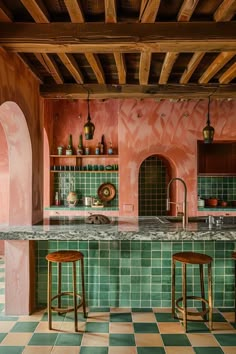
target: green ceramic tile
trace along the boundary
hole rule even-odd
[[[217,347],[194,347],[194,350],[196,354],[222,354],[224,353],[221,348]]]
[[[188,331],[188,333],[206,333],[210,332],[210,331],[206,324],[202,322],[198,322],[188,321],[187,327]]]
[[[187,336],[188,335],[182,334],[162,334],[161,337],[162,335],[163,342],[165,346],[191,346],[191,344]]]
[[[80,349],[80,354],[92,354],[90,353],[97,354],[108,354],[108,347],[91,347],[93,346],[86,347],[82,346]]]
[[[23,353],[24,347],[22,346],[0,346],[0,354],[21,354]]]
[[[14,316],[7,316],[3,315],[1,316],[0,317],[0,322],[3,321],[17,321],[18,319],[18,317]]]
[[[135,323],[133,324],[134,328],[134,332],[137,333],[159,333],[159,331],[156,323]]]
[[[6,337],[7,333],[0,333],[0,344],[5,337]]]
[[[55,346],[80,346],[82,339],[82,334],[78,333],[59,333],[55,343]]]
[[[165,351],[163,347],[137,347],[137,353],[140,354],[165,354]]]
[[[28,345],[37,346],[51,346],[55,345],[56,340],[58,335],[57,333],[49,333],[51,334],[45,333],[34,333],[29,342]]]
[[[221,346],[236,346],[236,335],[233,333],[226,333],[224,334],[215,334],[215,337],[217,341],[218,341]]]
[[[132,320],[131,313],[111,313],[110,316],[110,322],[132,322]]]
[[[34,332],[39,323],[40,322],[17,322],[12,328],[10,332]]]
[[[85,332],[103,333],[109,333],[109,323],[107,322],[102,322],[104,323],[98,322],[88,322],[86,323]]]
[[[112,346],[135,346],[135,339],[133,334],[110,334],[109,341],[109,345]]]

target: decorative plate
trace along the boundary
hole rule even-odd
[[[103,183],[105,184],[100,185],[97,192],[100,200],[105,202],[110,201],[115,198],[116,192],[116,190],[114,185],[110,183]]]

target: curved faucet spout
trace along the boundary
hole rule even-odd
[[[188,220],[187,213],[187,188],[186,184],[184,180],[178,177],[173,177],[168,184],[167,189],[167,193],[166,210],[169,211],[170,209],[170,204],[174,202],[172,202],[171,203],[170,198],[169,196],[170,192],[170,188],[171,184],[175,181],[179,181],[183,184],[184,188],[184,193],[183,210],[183,227],[185,228],[187,224]],[[175,204],[177,204],[176,202]]]

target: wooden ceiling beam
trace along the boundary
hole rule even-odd
[[[236,52],[222,52],[216,57],[214,61],[210,64],[206,70],[200,78],[198,82],[201,84],[205,84],[209,82],[212,77],[222,68],[224,67],[224,65],[236,55]]]
[[[126,66],[125,61],[124,54],[118,52],[117,54],[115,51],[114,56],[114,58],[115,60],[118,73],[119,84],[126,84]]]
[[[148,83],[150,70],[151,60],[152,53],[148,52],[141,52],[139,70],[139,83],[142,85],[147,85]]]
[[[233,18],[236,13],[236,0],[224,0],[217,9],[214,14],[214,20],[218,22],[224,22],[229,21]]]
[[[58,53],[58,55],[60,59],[67,69],[71,74],[77,83],[80,84],[84,83],[83,75],[82,74],[75,59],[72,54]]]
[[[194,72],[198,66],[200,62],[205,54],[205,52],[195,52],[192,57],[187,66],[187,67],[182,75],[180,80],[180,84],[187,84],[189,81]]]
[[[197,99],[209,97],[209,96],[217,98],[236,98],[236,85],[206,85],[208,86],[200,85],[174,85],[170,84],[166,85],[123,85],[112,85],[86,84],[82,85],[74,84],[66,84],[62,85],[42,85],[40,88],[40,93],[42,97],[50,99],[87,99],[87,94],[86,90],[90,92],[90,98],[93,99],[118,98],[146,98],[150,97],[163,99],[167,98],[190,99],[196,98]]]
[[[91,67],[94,72],[95,75],[99,84],[104,84],[105,82],[105,77],[103,69],[99,59],[97,55],[95,54],[89,53],[85,53],[85,56]]]
[[[65,5],[69,14],[72,23],[83,23],[84,21],[84,16],[83,11],[80,0],[64,0]]]
[[[2,0],[0,0],[0,22],[6,23],[8,22],[12,22],[13,20],[13,16],[9,9],[6,7]]]
[[[50,21],[50,16],[44,4],[41,0],[20,0],[21,2],[30,14],[35,21],[35,22],[42,23],[49,23]]]
[[[177,21],[182,22],[182,21],[185,22],[189,21],[199,1],[200,0],[184,0],[180,9],[177,17]]]
[[[117,21],[116,4],[116,0],[105,0],[105,22],[108,23],[116,23]]]
[[[165,84],[167,83],[173,66],[179,54],[180,53],[171,52],[167,52],[163,63],[161,72],[159,80],[159,84]]]
[[[31,72],[34,77],[38,80],[40,84],[43,84],[43,79],[36,70],[34,66],[23,53],[19,53],[21,54],[18,54],[18,56],[22,62],[26,65]]]
[[[45,54],[40,54],[36,53],[35,55],[38,60],[53,78],[56,83],[59,84],[63,84],[64,82],[59,70],[56,63],[53,58],[50,58],[49,55]]]
[[[142,23],[154,23],[156,19],[157,14],[160,4],[160,0],[142,0],[142,2],[140,8],[140,12],[139,21]]]
[[[236,62],[234,63],[223,73],[219,79],[220,84],[229,84],[236,76]]]

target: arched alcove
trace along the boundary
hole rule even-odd
[[[158,155],[153,155],[148,157],[144,160],[140,166],[139,173],[139,181],[138,185],[139,193],[139,216],[166,215],[166,200],[167,184],[170,178],[170,165],[168,161],[163,157]]]
[[[32,150],[30,136],[28,128],[24,114],[16,103],[12,102],[5,102],[0,107],[0,123],[5,135],[7,146],[7,151],[9,164],[7,180],[9,181],[5,191],[6,195],[6,200],[8,200],[8,225],[27,225],[32,223]]]

